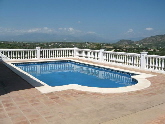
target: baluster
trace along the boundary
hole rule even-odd
[[[60,50],[57,50],[57,56],[60,57]]]
[[[47,58],[50,58],[50,51],[51,50],[47,49]]]
[[[73,57],[73,50],[68,50],[68,55],[69,57]]]
[[[112,59],[112,53],[109,53],[109,62],[112,62],[113,57]]]
[[[26,59],[28,59],[28,51],[26,51]]]
[[[69,50],[65,50],[65,52],[64,57],[68,57],[67,52]]]
[[[56,50],[56,57],[59,57],[59,52],[60,51]]]
[[[48,58],[48,50],[46,48],[45,53],[46,53],[45,58]],[[46,67],[45,65],[45,69],[46,71]]]
[[[52,52],[53,56],[52,54],[53,58],[55,58],[55,50],[53,50]]]
[[[53,50],[50,50],[50,58],[53,58]]]
[[[62,51],[58,50],[58,57],[61,57],[61,52]]]
[[[146,61],[147,67],[145,68],[149,69],[149,57],[146,57]]]
[[[9,51],[7,51],[7,57],[10,58],[9,53]]]
[[[113,54],[109,53],[108,54],[108,62],[111,62],[111,55]]]
[[[48,50],[46,48],[45,53],[45,58],[48,58]],[[45,69],[46,71],[46,66]]]
[[[57,58],[56,54],[57,56],[56,51],[57,50],[54,50],[54,58]]]
[[[16,58],[14,59],[18,59],[18,51],[16,51]]]
[[[62,57],[64,57],[64,50],[62,50]]]
[[[95,51],[94,58],[95,59],[97,59],[97,53]]]
[[[138,60],[138,56],[136,54],[135,61],[135,66],[138,67],[139,67]]]
[[[46,50],[43,51],[44,53],[43,59],[44,58],[45,60],[46,56]]]
[[[18,59],[20,59],[20,51],[18,51]]]
[[[155,68],[154,69],[154,70],[158,70],[158,58],[153,59],[155,60],[154,63]],[[155,61],[156,61],[156,65],[155,66]]]
[[[43,50],[42,53],[42,58],[45,58],[45,50]]]
[[[67,50],[67,57],[70,57],[70,55],[72,52],[72,50]],[[71,56],[72,56],[72,55],[71,54]]]
[[[20,59],[22,59],[22,55],[23,57],[22,52],[24,51],[20,51],[20,55],[21,55]]]
[[[69,57],[69,50],[66,50],[66,57]]]
[[[29,59],[32,59],[32,51],[29,51]]]
[[[66,48],[64,51],[64,57],[68,57],[68,50]]]
[[[134,59],[132,58],[134,58],[132,54],[131,59],[131,63],[133,67],[134,65]]]
[[[73,51],[72,50],[68,50],[68,57],[73,57],[73,53],[72,55]]]
[[[164,71],[165,69],[164,70],[165,65],[164,58],[162,58],[162,71]]]
[[[60,50],[60,57],[62,57],[62,50]]]
[[[12,59],[16,58],[15,57],[15,53],[16,52],[12,51]]]
[[[154,58],[150,57],[150,69],[152,69],[153,65],[152,66],[153,60],[153,59]]]
[[[28,49],[27,54],[27,59],[29,59],[30,54]],[[29,69],[30,69],[30,68],[29,67]]]
[[[28,59],[30,59],[30,51],[28,51]]]
[[[63,57],[65,57],[65,54],[66,50],[63,50]]]
[[[53,58],[55,58],[55,50],[53,50]]]
[[[51,53],[50,55],[51,51],[52,50],[48,50],[48,58],[51,58]]]
[[[112,62],[114,62],[114,54],[113,52],[111,56],[112,58]]]
[[[158,60],[158,70],[161,70],[161,58],[158,58],[159,62]]]

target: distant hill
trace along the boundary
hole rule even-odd
[[[160,47],[158,48],[163,47],[165,47],[165,34],[163,35],[159,35],[148,37],[136,42],[137,43],[147,47]]]
[[[128,46],[127,47],[133,46],[135,47],[139,46],[143,47],[156,48],[165,48],[165,34],[163,35],[159,35],[148,37],[138,41],[126,40],[121,40],[115,43],[115,44],[120,46],[122,47],[126,46],[124,47]]]
[[[0,41],[21,41],[25,42],[23,41],[30,42],[95,42],[99,43],[110,42],[109,40],[103,38],[98,36],[99,35],[91,34],[87,34],[79,36],[65,35],[54,34],[42,33],[27,33],[19,35],[7,36],[0,36]]]
[[[122,45],[129,45],[134,43],[134,41],[130,40],[123,40],[125,39],[121,40],[115,43],[115,44]]]

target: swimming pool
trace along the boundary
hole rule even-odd
[[[131,77],[132,76],[136,74],[132,73],[120,71],[119,71],[103,67],[96,66],[82,63],[69,60],[64,60],[62,61],[42,62],[19,63],[14,63],[15,66],[18,67],[36,78],[52,87],[73,84],[77,84],[83,86],[93,87],[106,88],[114,88],[130,86],[137,84],[138,82],[137,80]]]

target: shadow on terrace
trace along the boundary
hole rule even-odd
[[[9,93],[13,91],[16,91],[21,90],[34,88],[33,86],[28,83],[12,71],[1,62],[0,63],[0,95],[3,95]]]

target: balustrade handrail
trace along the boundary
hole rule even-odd
[[[35,49],[0,49],[0,53],[2,51],[31,51],[29,50],[33,51],[31,50],[37,50]]]
[[[104,51],[103,49],[99,50],[84,49],[74,48],[58,48],[44,49],[40,49],[40,47],[36,47],[36,49],[0,49],[0,58],[4,61],[16,60],[38,59],[43,59],[66,58],[79,58],[103,63],[112,64],[130,67],[133,68],[138,68],[144,70],[148,70],[155,71],[163,73],[165,73],[165,56],[153,55],[147,55],[147,52],[141,52],[140,54],[134,53],[119,52],[109,51]]]
[[[46,49],[40,49],[43,50],[73,50],[73,48],[54,48],[48,49],[44,48]],[[34,49],[33,48],[33,50],[34,50]]]

